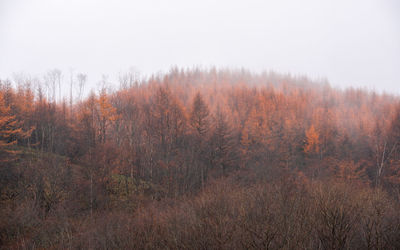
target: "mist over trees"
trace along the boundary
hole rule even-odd
[[[141,79],[131,73],[120,76],[117,90],[109,90],[106,78],[97,91],[84,95],[88,77],[82,73],[75,74],[52,70],[41,81],[22,76],[12,81],[0,80],[0,246],[13,249],[25,248],[170,249],[400,249],[400,98],[396,96],[358,89],[337,90],[324,82],[315,82],[303,77],[293,77],[272,72],[256,74],[243,70],[194,69],[186,70],[175,68],[168,73]],[[68,89],[62,90],[62,78],[68,82]]]

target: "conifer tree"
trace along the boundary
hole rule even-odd
[[[17,121],[15,116],[11,114],[11,108],[5,104],[3,93],[0,92],[0,158],[2,162],[13,160],[15,155],[19,152],[15,149],[14,145],[16,145],[19,139],[25,138],[30,135],[30,131],[26,132],[21,128],[21,124]]]

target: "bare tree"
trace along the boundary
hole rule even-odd
[[[45,82],[48,93],[48,99],[53,101],[55,104],[56,100],[56,89],[58,84],[59,90],[59,97],[61,100],[61,82],[62,74],[61,70],[57,69],[53,69],[53,70],[48,71],[46,75],[45,76]]]
[[[140,75],[138,71],[132,67],[128,71],[120,73],[118,79],[119,77],[119,82],[121,90],[122,89],[126,89],[138,85],[138,82]]]
[[[376,163],[376,167],[375,186],[379,186],[386,166],[392,157],[400,141],[394,139],[389,133],[385,132],[381,125],[380,125],[379,121],[376,121],[375,127],[372,135],[373,145]]]
[[[73,98],[73,91],[74,77],[74,73],[72,67],[70,70],[70,113],[72,114]]]
[[[82,95],[85,88],[86,83],[87,79],[87,75],[82,73],[78,73],[80,74],[77,74],[78,86],[78,100],[81,101]]]

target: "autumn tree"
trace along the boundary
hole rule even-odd
[[[227,174],[227,171],[237,166],[236,159],[236,143],[234,139],[232,129],[224,113],[218,107],[214,120],[214,125],[213,132],[210,139],[211,153],[211,168],[215,168],[220,169],[221,174],[223,175]]]
[[[198,92],[197,92],[194,98],[190,114],[190,124],[194,130],[198,133],[199,136],[203,136],[208,132],[209,128],[209,119],[208,121],[209,114],[209,110],[202,97],[200,93]]]
[[[141,111],[137,98],[131,91],[125,90],[112,97],[111,100],[112,105],[114,106],[119,117],[114,123],[114,125],[111,134],[117,146],[120,150],[118,159],[120,160],[119,169],[121,173],[124,173],[132,179],[134,178],[134,174],[138,176],[143,176],[143,170],[140,166],[139,162],[141,157],[140,150],[142,142],[144,137],[142,133],[142,120],[140,119]]]
[[[306,132],[306,139],[304,148],[304,152],[311,155],[317,154],[317,156],[320,152],[320,142],[319,133],[318,133],[313,125],[311,125],[309,129]]]
[[[15,159],[15,155],[18,151],[14,147],[17,143],[19,139],[23,139],[29,136],[31,131],[27,132],[21,128],[21,122],[17,121],[15,115],[12,115],[10,111],[10,107],[6,105],[4,99],[3,94],[4,93],[0,92],[0,155],[3,162],[9,161]]]
[[[79,108],[78,119],[80,127],[81,142],[84,146],[85,152],[89,150],[89,151],[96,146],[97,142],[96,131],[96,124],[95,122],[97,109],[96,100],[96,96],[92,92],[85,102],[81,104]]]
[[[268,132],[266,117],[266,112],[263,106],[260,102],[259,108],[255,107],[250,111],[241,131],[240,140],[242,160],[245,164],[253,166],[258,166],[259,164],[263,164],[264,160],[262,159],[268,158],[269,155],[266,149],[267,135],[268,137],[267,130]],[[271,147],[273,145],[267,145]]]
[[[102,144],[106,142],[107,129],[111,123],[115,122],[118,118],[115,107],[113,107],[104,89],[101,92],[97,101],[98,107],[97,118],[99,126],[99,140]]]
[[[400,187],[400,167],[399,169],[400,163],[400,107],[399,104],[396,108],[394,115],[390,122],[388,129],[388,136],[387,140],[384,145],[389,149],[382,152],[386,154],[386,159],[384,159],[385,155],[382,153],[381,163],[377,162],[378,172],[376,173],[381,175],[377,177],[383,176],[386,182],[396,187]],[[379,145],[377,149],[379,151]],[[385,173],[382,172],[385,171]]]
[[[155,94],[152,99],[150,105],[150,116],[148,117],[150,122],[148,129],[150,130],[149,133],[157,142],[161,148],[165,160],[168,161],[169,156],[179,139],[178,137],[182,134],[184,127],[186,124],[186,118],[184,114],[182,105],[179,102],[172,94],[170,89],[167,86],[166,88],[160,87]]]

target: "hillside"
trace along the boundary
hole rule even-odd
[[[81,90],[85,80],[82,76],[75,79],[75,89],[61,89],[54,74],[46,80],[33,82],[29,78],[16,83],[6,80],[0,81],[0,243],[5,248],[39,248],[152,249],[157,248],[178,249],[295,249],[400,249],[400,97],[358,89],[335,90],[326,82],[316,82],[304,77],[295,77],[272,72],[257,74],[242,70],[193,69],[187,70],[174,68],[169,73],[138,80],[129,74],[121,76],[118,89],[111,90],[105,84],[84,98]],[[70,92],[71,96],[62,99],[60,93]]]

